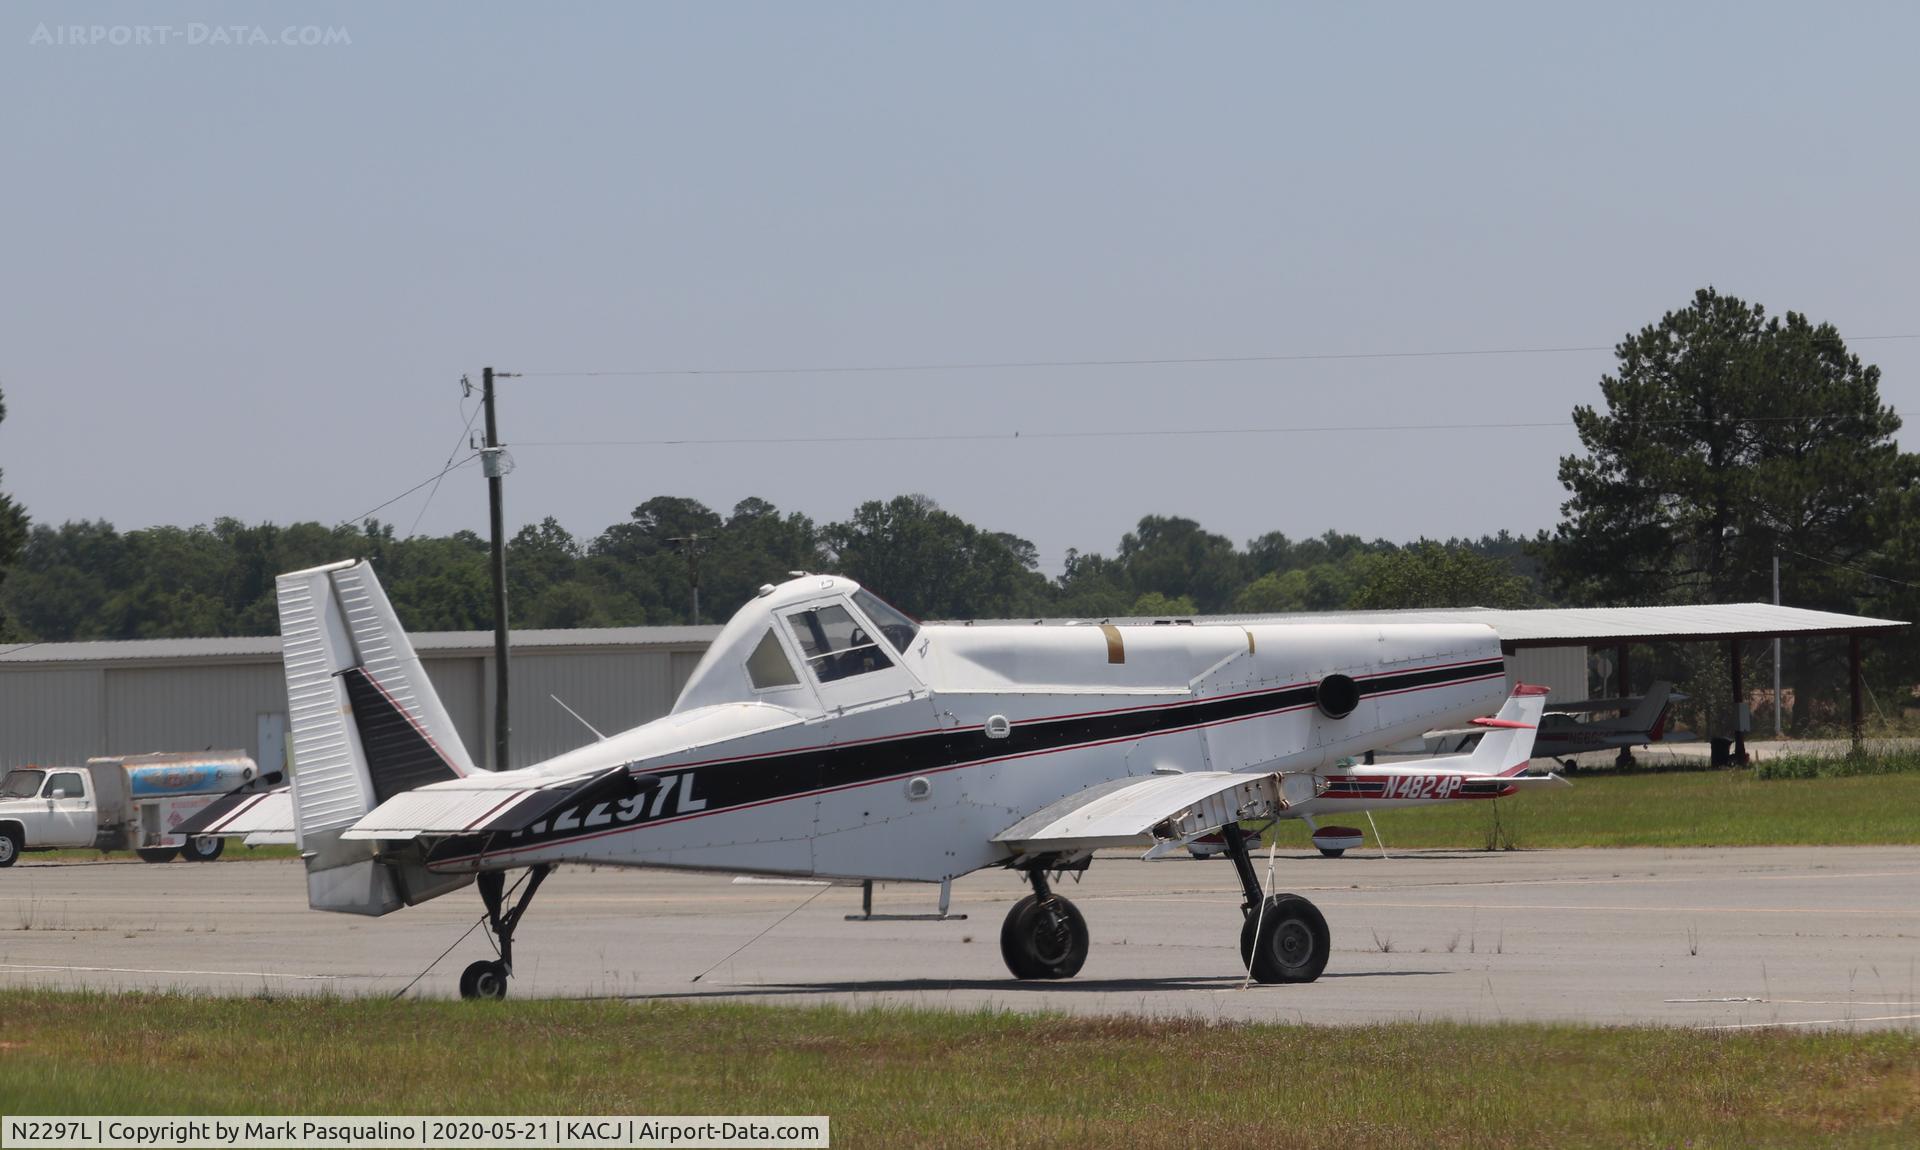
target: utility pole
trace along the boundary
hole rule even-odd
[[[495,688],[495,743],[494,770],[509,770],[509,644],[503,499],[503,480],[510,466],[498,436],[495,396],[496,371],[490,366],[483,369],[482,395],[485,418],[485,445],[481,452],[483,469],[488,484],[491,543],[492,601],[494,620]],[[515,373],[500,372],[500,378],[511,378]]]
[[[1781,674],[1782,641],[1777,635],[1773,641],[1773,722],[1775,739],[1779,740],[1782,735],[1781,702],[1782,695]],[[1776,607],[1781,606],[1780,585],[1780,564],[1777,550],[1772,560],[1772,578],[1773,602]]]
[[[700,617],[699,600],[699,559],[704,553],[700,546],[704,538],[696,532],[688,536],[680,537],[670,537],[667,541],[681,548],[688,560],[691,589],[691,625],[698,625]]]

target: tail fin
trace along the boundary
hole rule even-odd
[[[379,915],[441,894],[469,880],[429,874],[419,862],[399,857],[375,858],[377,843],[342,840],[341,833],[387,798],[420,785],[473,773],[473,764],[369,564],[352,560],[279,576],[277,588],[293,753],[293,805],[298,844],[307,867],[310,906],[319,909]]]
[[[1627,718],[1626,729],[1636,732],[1651,732],[1656,742],[1664,732],[1655,729],[1664,726],[1664,712],[1669,704],[1672,685],[1670,681],[1659,681],[1654,683]]]
[[[1520,683],[1494,719],[1474,720],[1477,724],[1490,728],[1474,749],[1465,768],[1467,772],[1492,776],[1516,773],[1530,761],[1537,728],[1544,710],[1548,688]]]

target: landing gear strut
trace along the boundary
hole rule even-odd
[[[1088,954],[1089,936],[1084,918],[1072,903],[1051,891],[1041,864],[1027,870],[1035,893],[1018,901],[1011,909],[1003,925],[1001,940],[1002,955],[1010,972],[1019,979],[1065,979],[1079,972]]]
[[[1263,983],[1312,982],[1323,972],[1329,957],[1330,935],[1324,918],[1309,900],[1295,894],[1264,895],[1238,823],[1228,823],[1221,831],[1244,891],[1241,955],[1254,979]]]
[[[512,939],[514,931],[538,889],[552,869],[551,864],[541,864],[530,869],[525,889],[510,910],[505,908],[505,873],[501,871],[482,871],[475,880],[486,909],[489,926],[498,942],[499,960],[474,962],[465,969],[460,980],[460,994],[463,999],[485,998],[499,1000],[506,996],[508,980],[512,972]]]

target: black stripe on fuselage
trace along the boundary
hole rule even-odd
[[[489,823],[484,848],[474,835],[444,842],[433,852],[436,861],[457,859],[486,851],[515,849],[584,835],[589,824],[620,829],[698,812],[708,813],[856,786],[897,777],[1086,746],[1138,739],[1185,729],[1247,719],[1313,705],[1315,685],[1306,684],[1221,698],[1016,723],[1006,739],[986,740],[978,727],[924,733],[861,744],[819,747],[756,757],[647,769],[638,773],[659,782],[645,804],[615,803],[602,813],[590,805],[536,821],[497,819]],[[1492,659],[1474,663],[1385,674],[1358,681],[1363,698],[1504,675],[1504,660]],[[597,813],[612,818],[611,824],[597,820]]]

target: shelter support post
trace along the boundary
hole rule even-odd
[[[1629,661],[1630,644],[1623,643],[1617,645],[1615,649],[1616,678],[1617,682],[1617,697],[1624,698],[1631,694],[1631,679]]]
[[[1863,735],[1862,664],[1860,635],[1856,632],[1849,636],[1849,670],[1851,735],[1854,751],[1861,750]]]
[[[1741,641],[1737,638],[1729,641],[1732,697],[1733,746],[1732,763],[1737,766],[1748,766],[1748,758],[1745,746],[1745,733],[1741,721],[1741,708],[1746,701],[1744,683]]]

